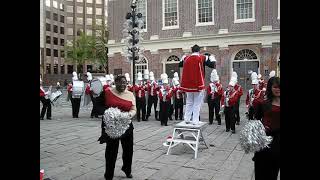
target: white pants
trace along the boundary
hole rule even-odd
[[[194,125],[199,123],[199,119],[200,109],[203,102],[203,98],[204,92],[202,91],[200,92],[186,92],[187,97],[186,98],[186,108],[184,118],[185,122],[190,122],[190,119]],[[192,115],[192,119],[191,117]]]

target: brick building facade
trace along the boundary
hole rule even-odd
[[[146,26],[142,44],[145,49],[144,55],[145,59],[144,63],[135,65],[138,72],[145,68],[147,68],[155,73],[155,78],[159,79],[161,73],[166,72],[171,78],[174,71],[179,71],[178,64],[179,59],[185,54],[190,53],[190,47],[196,44],[202,47],[201,53],[208,52],[216,56],[217,62],[217,70],[221,81],[224,86],[228,83],[232,70],[238,73],[238,80],[245,89],[249,88],[251,83],[249,72],[250,70],[258,72],[267,77],[271,70],[276,70],[278,75],[280,74],[280,0],[270,0],[266,1],[260,0],[177,0],[138,0],[139,5],[146,8],[142,11],[146,18]],[[113,74],[130,72],[132,77],[132,65],[123,55],[122,48],[124,45],[122,32],[126,13],[131,11],[130,6],[130,2],[126,0],[109,0],[108,9],[109,14],[108,18],[109,38],[108,46],[109,48],[109,72]],[[207,68],[206,75],[208,81],[211,70]],[[166,26],[168,22],[174,25]]]

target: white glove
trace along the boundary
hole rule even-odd
[[[180,60],[180,61],[184,61],[184,60],[186,56],[187,55],[183,55]]]

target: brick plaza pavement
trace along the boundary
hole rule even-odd
[[[224,116],[222,119],[222,125],[218,126],[215,120],[213,125],[208,125],[204,132],[204,136],[209,147],[209,149],[200,148],[197,159],[193,159],[193,151],[186,145],[179,145],[171,150],[170,155],[166,155],[167,148],[162,145],[168,135],[172,133],[174,124],[181,121],[168,121],[168,126],[160,126],[160,122],[155,120],[152,115],[147,122],[138,122],[134,121],[134,149],[132,170],[133,180],[233,180],[249,180],[254,179],[253,174],[254,170],[252,158],[254,154],[245,154],[239,144],[239,132],[245,121],[244,113],[244,109],[241,107],[241,124],[236,127],[236,135],[225,131],[225,127]],[[65,97],[59,99],[56,106],[52,108],[53,120],[40,120],[40,167],[45,170],[45,178],[53,180],[104,180],[103,176],[105,168],[105,160],[104,156],[105,144],[99,144],[97,140],[101,132],[100,126],[102,121],[96,118],[92,119],[90,117],[91,105],[80,109],[79,119],[73,119],[71,113],[71,102],[65,102]],[[120,170],[122,165],[122,149],[120,142],[118,157],[115,170],[115,180],[126,179],[124,173]],[[207,104],[203,104],[201,111],[201,121],[208,121],[208,109]]]

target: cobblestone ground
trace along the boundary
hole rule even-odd
[[[133,179],[140,180],[239,180],[249,180],[254,179],[254,170],[252,158],[254,154],[245,154],[239,144],[239,132],[246,121],[244,114],[245,113],[244,106],[241,106],[241,121],[240,125],[236,125],[236,135],[225,131],[225,127],[224,116],[222,119],[222,125],[217,125],[216,120],[213,125],[208,125],[203,133],[209,149],[202,148],[205,146],[200,146],[197,160],[193,158],[194,154],[188,145],[179,145],[171,150],[170,155],[166,155],[167,148],[162,145],[168,135],[172,133],[174,124],[181,122],[179,121],[169,121],[168,126],[161,126],[159,121],[155,121],[154,116],[145,122],[133,122],[134,126],[134,149],[132,171]],[[73,119],[71,111],[71,103],[66,101],[65,95],[58,100],[52,110],[53,120],[40,120],[40,167],[45,170],[45,178],[53,180],[104,180],[103,176],[105,168],[105,160],[104,156],[105,144],[99,144],[97,140],[101,132],[100,128],[101,120],[96,118],[90,119],[91,104],[87,107],[81,107],[79,117],[79,119]],[[115,180],[126,179],[124,173],[120,170],[122,165],[122,149],[120,144],[119,151],[115,171]],[[201,121],[208,121],[208,109],[207,104],[203,104],[201,111]]]

